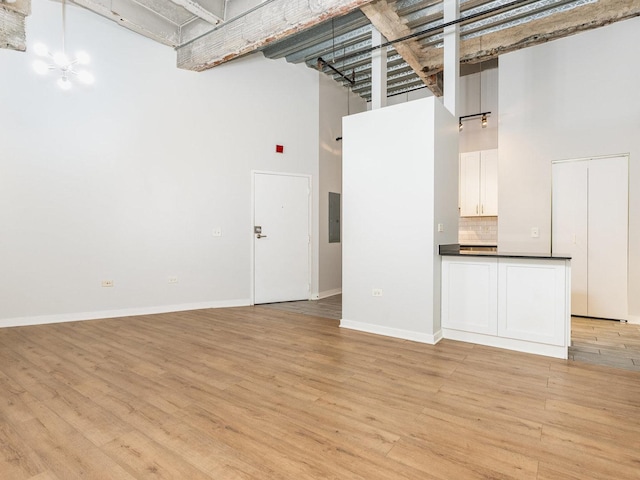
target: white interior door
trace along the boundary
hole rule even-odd
[[[310,299],[310,177],[280,174],[254,173],[254,224],[260,233],[254,231],[254,300],[255,304]]]
[[[616,319],[626,319],[628,314],[627,297],[628,231],[628,158],[624,157],[594,159],[589,161],[588,174],[588,226],[589,246],[588,251],[589,287],[588,306],[589,316]]]
[[[587,241],[587,161],[572,161],[552,164],[552,253],[557,254],[567,254],[571,256],[571,313],[575,315],[588,316],[588,302]]]

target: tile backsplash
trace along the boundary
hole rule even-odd
[[[479,245],[486,244],[497,245],[497,217],[459,217],[459,244],[470,244]]]

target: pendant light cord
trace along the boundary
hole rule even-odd
[[[66,2],[67,1],[63,0],[61,1],[62,7],[62,53],[66,55],[65,35],[66,25]]]

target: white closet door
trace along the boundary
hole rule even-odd
[[[568,254],[572,257],[571,264],[571,311],[572,315],[588,316],[588,262],[587,249],[588,243],[587,216],[587,161],[573,161],[552,164],[552,252],[557,255]]]
[[[589,316],[616,319],[627,319],[628,211],[628,157],[590,159],[588,169],[588,223],[589,247],[588,251],[589,279],[589,291],[588,306]]]

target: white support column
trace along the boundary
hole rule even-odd
[[[458,117],[459,68],[459,24],[444,28],[444,69],[443,73],[444,79],[444,106],[451,112],[453,116]],[[444,22],[446,23],[459,19],[459,0],[444,0]]]
[[[372,109],[377,109],[387,106],[387,54],[386,47],[382,47],[372,52],[371,65],[371,76],[372,80],[371,95]],[[373,26],[372,31],[372,47],[378,46],[387,41],[377,29]]]

